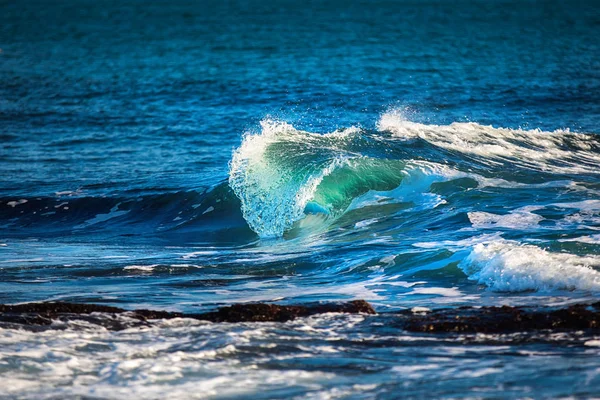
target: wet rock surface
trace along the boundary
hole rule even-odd
[[[142,309],[138,310],[126,310],[121,308],[91,304],[80,304],[63,302],[31,303],[16,305],[0,305],[0,323],[7,324],[16,324],[26,326],[49,326],[57,322],[84,321],[102,326],[108,329],[117,330],[139,325],[146,325],[157,319],[189,318],[213,322],[283,322],[312,315],[331,312],[344,313],[356,313],[375,314],[374,310],[368,302],[360,300],[343,303],[304,305],[280,305],[264,303],[236,304],[218,309],[212,312],[193,314]]]
[[[0,305],[0,326],[12,326],[32,329],[49,328],[61,328],[60,323],[73,322],[85,322],[101,326],[111,330],[119,330],[137,326],[151,325],[153,320],[180,318],[187,318],[218,323],[225,322],[283,322],[318,314],[327,313],[376,314],[371,305],[363,299],[344,303],[297,305],[280,305],[265,303],[236,304],[220,308],[215,311],[195,314],[152,310],[130,310],[102,305],[59,302],[45,303],[32,303],[16,305]],[[387,314],[391,319],[385,319],[399,330],[427,333],[500,333],[523,332],[549,330],[553,331],[600,330],[600,302],[590,304],[578,304],[562,308],[542,307],[465,307],[431,310],[409,310]]]
[[[402,329],[413,332],[425,332],[436,333],[451,332],[474,333],[504,333],[549,330],[561,331],[582,330],[600,330],[600,302],[590,304],[578,304],[563,308],[539,307],[512,307],[508,306],[496,307],[463,307],[452,309],[442,309],[423,312],[406,311],[397,314],[398,318],[397,323]]]

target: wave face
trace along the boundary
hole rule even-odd
[[[404,163],[400,160],[370,157],[361,153],[362,147],[368,148],[370,144],[359,129],[353,128],[321,135],[298,130],[285,123],[268,120],[261,122],[262,131],[257,134],[247,134],[241,146],[234,152],[230,167],[229,184],[241,202],[242,212],[250,227],[262,237],[280,236],[307,213],[318,213],[331,217],[339,216],[354,199],[370,190],[389,190],[398,186],[402,180]]]
[[[192,190],[154,194],[124,194],[109,196],[84,196],[76,192],[57,193],[53,196],[17,197],[0,198],[0,219],[5,222],[2,226],[4,233],[13,237],[78,237],[82,239],[93,236],[95,241],[104,237],[109,240],[115,236],[138,237],[143,240],[172,237],[179,242],[187,236],[184,242],[197,241],[199,237],[204,241],[218,241],[233,232],[240,238],[248,238],[253,236],[241,214],[239,201],[224,182],[214,186]]]

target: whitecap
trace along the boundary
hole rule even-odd
[[[481,229],[494,228],[521,229],[529,229],[538,227],[539,223],[545,219],[541,216],[532,212],[544,208],[541,206],[526,206],[514,210],[507,214],[502,215],[486,212],[479,211],[469,212],[468,217],[471,222],[473,227]]]
[[[600,273],[596,268],[600,268],[600,256],[593,255],[585,256],[579,256],[571,254],[550,252],[539,247],[507,240],[500,240],[495,242],[477,244],[459,266],[471,279],[487,286],[492,290],[510,292],[533,291],[575,290],[600,291]]]
[[[524,168],[553,173],[563,173],[580,174],[585,173],[598,174],[600,162],[600,142],[595,135],[576,133],[565,130],[558,130],[551,132],[502,128],[481,125],[473,122],[463,123],[456,122],[449,125],[429,125],[408,121],[401,110],[392,109],[380,116],[377,127],[380,131],[390,132],[396,139],[409,140],[419,138],[441,148],[484,158],[488,165],[503,165],[507,163]]]

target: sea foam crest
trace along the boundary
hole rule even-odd
[[[230,165],[229,184],[240,200],[243,216],[251,228],[262,237],[280,236],[304,215],[304,210],[322,179],[353,155],[340,150],[338,142],[357,132],[356,127],[321,135],[298,130],[287,123],[270,119],[261,121],[261,131],[257,133],[247,132],[240,147],[234,152]]]
[[[492,290],[497,291],[516,292],[525,291],[582,290],[596,292],[600,291],[600,272],[596,269],[600,268],[600,256],[579,256],[571,254],[550,252],[536,246],[501,239],[497,241],[476,244],[469,255],[458,266],[468,275],[470,279],[486,285]]]
[[[545,208],[542,206],[525,206],[520,208],[516,209],[505,215],[500,215],[487,212],[477,211],[468,212],[467,215],[474,228],[487,229],[503,228],[514,229],[529,229],[539,227],[539,223],[545,218],[532,212]]]
[[[453,123],[449,125],[429,125],[408,121],[404,116],[402,110],[394,109],[381,115],[377,125],[379,131],[391,132],[394,137],[406,140],[420,138],[438,147],[482,158],[488,164],[502,165],[509,163],[520,167],[554,173],[569,173],[574,174],[591,173],[595,174],[600,173],[600,141],[596,135],[591,134],[573,133],[567,130],[546,131],[499,128],[472,123]]]

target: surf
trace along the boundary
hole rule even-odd
[[[300,130],[285,122],[271,119],[262,120],[259,131],[246,131],[240,146],[234,151],[229,167],[228,184],[239,199],[242,213],[250,228],[261,237],[280,237],[309,215],[320,215],[319,225],[331,223],[349,210],[359,208],[359,204],[389,203],[392,197],[395,201],[432,202],[443,202],[439,197],[433,196],[430,190],[432,184],[466,178],[473,180],[476,186],[514,186],[534,184],[540,178],[531,171],[557,176],[570,175],[599,174],[600,144],[596,136],[565,131],[544,132],[539,130],[528,131],[485,126],[474,123],[455,123],[446,126],[421,124],[408,121],[396,109],[382,114],[376,124],[376,130],[353,127],[325,133],[316,133]],[[517,178],[523,182],[511,182],[507,177]],[[514,176],[515,170],[523,170],[520,176]]]
[[[260,132],[247,132],[241,145],[234,153],[230,164],[229,185],[240,200],[242,212],[249,226],[261,237],[280,237],[296,223],[310,214],[319,214],[326,220],[334,220],[346,211],[353,200],[370,191],[389,191],[399,186],[405,177],[406,162],[402,160],[385,158],[380,148],[376,153],[367,151],[381,145],[356,127],[323,134],[317,134],[296,129],[286,123],[266,119],[261,124]]]

